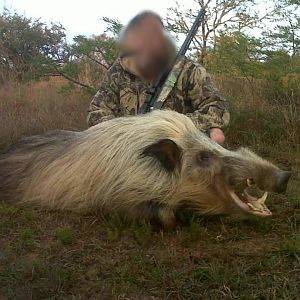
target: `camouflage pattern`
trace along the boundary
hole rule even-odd
[[[186,59],[181,73],[174,87],[167,97],[163,108],[173,110],[185,114],[190,117],[197,127],[201,130],[207,130],[215,127],[222,128],[229,123],[229,119],[228,104],[226,100],[219,92],[212,82],[210,76],[202,66]],[[148,95],[151,85],[142,80],[128,62],[124,61],[124,58],[118,58],[111,68],[108,71],[98,91],[91,102],[88,117],[88,125],[92,126],[104,121],[117,117],[136,114]]]
[[[175,63],[167,77],[161,90],[153,106],[154,109],[160,109],[163,107],[164,103],[175,86],[180,75],[183,70],[185,63],[186,59],[183,55],[182,57],[178,58]]]

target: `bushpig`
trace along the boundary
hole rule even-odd
[[[291,172],[284,171],[245,148],[241,148],[236,151],[230,151],[217,144],[197,129],[187,116],[171,111],[155,111],[145,115],[118,118],[101,123],[82,132],[66,131],[54,131],[41,135],[24,138],[0,155],[0,199],[24,203],[31,203],[44,208],[52,209],[71,210],[80,212],[97,211],[120,214],[132,218],[144,218],[158,221],[166,229],[172,229],[176,223],[175,212],[184,207],[203,215],[227,214],[267,216],[272,214],[265,204],[266,191],[285,192]],[[255,185],[263,195],[255,197],[248,190]]]

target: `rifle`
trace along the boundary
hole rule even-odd
[[[199,11],[199,12],[185,40],[177,54],[172,67],[169,72],[162,74],[158,79],[155,85],[151,89],[149,95],[139,110],[138,114],[144,114],[154,109],[161,109],[166,99],[175,85],[184,65],[185,61],[185,55],[193,39],[197,32],[200,25],[203,21],[205,14],[205,10],[203,9]]]

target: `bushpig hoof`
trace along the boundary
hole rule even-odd
[[[165,231],[170,231],[175,229],[176,225],[176,219],[175,214],[173,210],[167,207],[163,207],[165,208],[160,208],[158,212],[158,217],[162,227]]]
[[[167,207],[159,207],[156,212],[150,219],[150,223],[152,226],[154,231],[158,232],[162,230],[165,231],[171,231],[175,229],[176,225],[176,219],[175,214],[173,210]]]

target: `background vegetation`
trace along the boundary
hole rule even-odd
[[[211,218],[197,218],[190,215],[174,233],[154,233],[148,224],[133,224],[117,218],[104,219],[94,215],[83,216],[54,212],[48,213],[29,208],[18,208],[0,201],[0,299],[263,299],[299,299],[300,289],[300,182],[300,37],[299,0],[267,1],[271,9],[261,14],[254,0],[196,0],[196,4],[207,9],[206,19],[195,40],[190,56],[205,65],[213,75],[215,81],[231,103],[232,121],[226,132],[228,147],[248,146],[263,156],[292,171],[293,176],[286,196],[272,195],[268,203],[275,216],[265,220],[254,219],[246,221],[223,217]],[[78,36],[70,43],[66,42],[66,31],[61,24],[45,24],[40,20],[30,19],[14,12],[4,11],[0,16],[0,148],[4,148],[24,135],[35,134],[58,128],[82,130],[86,128],[86,118],[88,105],[104,74],[118,54],[117,38],[122,26],[118,20],[103,18],[108,30],[100,35],[90,37]],[[194,18],[193,11],[184,9],[176,3],[165,18],[166,27],[174,37],[180,39],[186,32]]]

